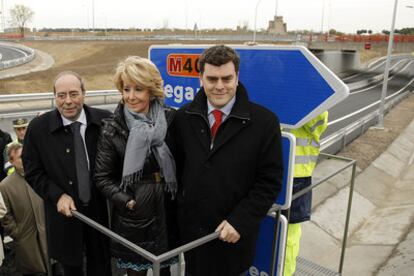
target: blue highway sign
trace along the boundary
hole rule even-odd
[[[256,244],[256,254],[253,263],[248,271],[248,275],[253,276],[270,276],[273,254],[276,255],[275,273],[271,276],[283,276],[284,260],[284,249],[286,245],[287,231],[288,224],[285,216],[280,215],[279,222],[279,233],[276,238],[276,247],[273,249],[273,241],[275,238],[276,225],[277,221],[275,218],[274,214],[270,215],[267,215],[261,224],[257,243]]]
[[[241,58],[239,79],[245,86],[252,101],[265,106],[277,114],[283,127],[294,128],[299,127],[308,121],[347,97],[349,93],[348,87],[307,49],[302,46],[250,46],[230,45],[237,51]],[[203,50],[212,45],[160,45],[150,47],[149,56],[159,69],[165,82],[164,87],[167,105],[179,107],[192,100],[200,87],[199,77],[198,59]]]
[[[282,187],[277,199],[276,200],[275,204],[283,210],[290,208],[291,203],[293,180],[294,157],[295,155],[295,136],[290,133],[282,132],[282,148],[284,169],[283,176]]]
[[[250,100],[267,107],[278,116],[283,127],[292,128],[298,128],[307,122],[347,97],[349,93],[348,87],[334,74],[303,46],[250,46],[231,45],[240,55],[239,79],[247,89]],[[164,81],[164,90],[167,105],[178,108],[193,100],[200,87],[198,62],[201,52],[212,45],[163,45],[159,46],[151,46],[149,50],[149,57],[159,69]],[[282,273],[285,243],[287,224],[286,219],[281,219],[281,230],[278,237],[280,245],[272,250],[271,242],[274,238],[274,225],[275,221],[266,216],[261,227],[260,238],[257,245],[256,262],[251,268],[250,275],[268,275],[272,257],[277,255],[278,276]],[[292,134],[283,133],[282,143],[284,171],[282,190],[275,203],[281,209],[286,209],[290,207],[292,191],[295,138]]]

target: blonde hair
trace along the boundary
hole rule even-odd
[[[8,158],[9,161],[15,161],[13,160],[12,159],[12,154],[16,151],[21,148],[23,148],[23,145],[21,143],[17,142],[12,142],[6,146],[6,154]]]
[[[152,96],[160,100],[164,99],[163,86],[163,81],[160,73],[156,66],[148,59],[137,56],[129,56],[123,61],[118,64],[116,70],[114,77],[114,81],[115,85],[121,94],[123,93],[123,89],[124,83],[133,83],[146,89],[148,89],[151,95]]]

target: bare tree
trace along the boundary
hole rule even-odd
[[[31,21],[34,15],[34,13],[29,7],[22,5],[17,4],[9,11],[10,13],[10,21],[11,25],[18,27],[22,36],[23,38],[24,36],[24,30],[27,23]]]

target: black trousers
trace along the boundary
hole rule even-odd
[[[85,264],[78,266],[71,266],[63,264],[62,266],[63,268],[64,276],[80,276],[84,275],[91,276],[112,276],[110,253],[109,248],[109,240],[105,236],[94,229],[85,224],[83,225],[84,243],[84,255],[86,258],[86,274],[84,274],[84,270]],[[88,216],[88,209],[87,207],[84,214]]]

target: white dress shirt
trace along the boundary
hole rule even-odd
[[[222,123],[226,120],[230,113],[234,105],[236,98],[236,96],[232,96],[234,97],[223,107],[219,109],[223,114],[222,115]],[[212,127],[215,121],[215,118],[212,112],[212,111],[217,109],[207,100],[208,110],[207,115],[208,113],[208,118],[210,126],[210,128]]]
[[[87,121],[86,116],[84,109],[83,108],[77,120],[76,121],[82,123],[81,124],[80,131],[83,142],[84,144],[86,154],[87,152],[87,147],[85,141],[85,134],[87,125]],[[70,125],[75,122],[75,121],[73,121],[69,120],[62,115],[61,116],[63,125],[66,126]],[[89,158],[87,153],[86,155],[88,164],[88,169],[89,167]]]

